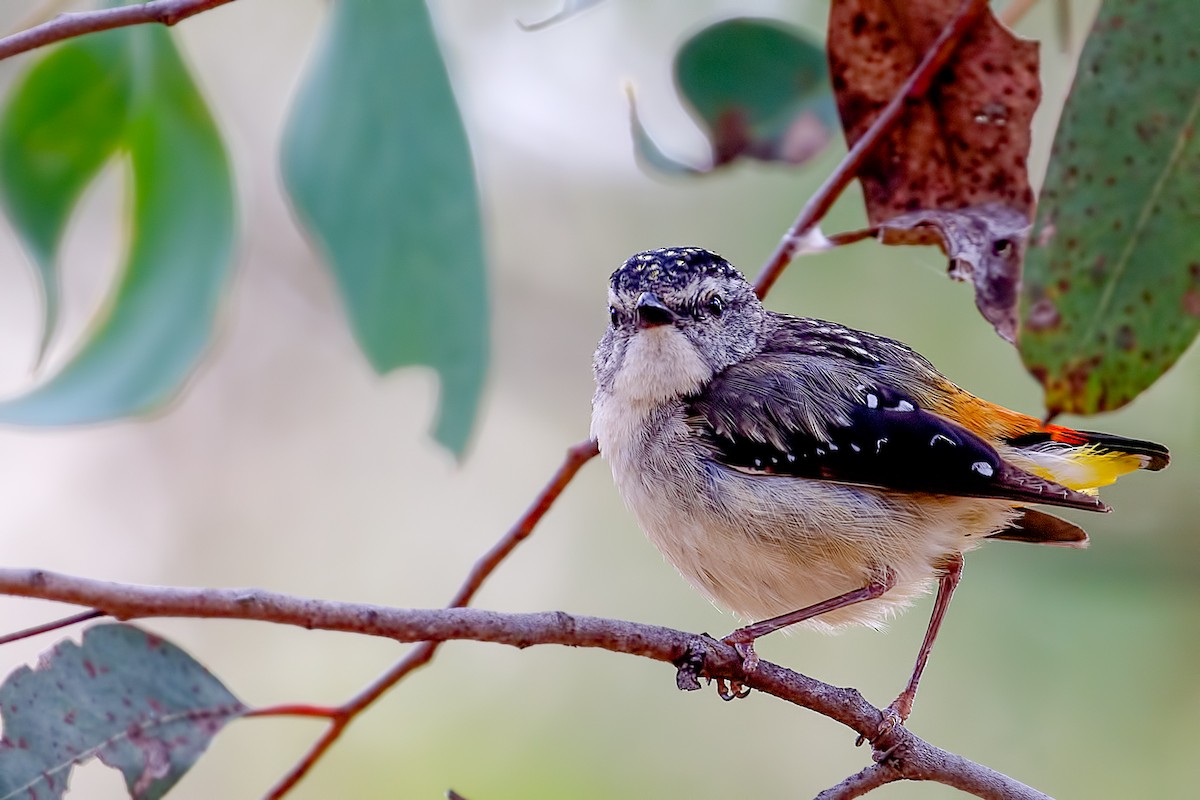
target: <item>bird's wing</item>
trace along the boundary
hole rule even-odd
[[[869,355],[874,347],[859,348],[868,355],[853,358],[830,350],[830,344],[800,346],[793,341],[723,370],[703,390],[689,400],[690,422],[709,443],[713,461],[746,473],[801,478],[869,486],[898,491],[989,498],[1107,511],[1108,507],[1099,500],[1023,470],[1004,460],[992,445],[962,425],[923,406],[917,395],[929,398],[928,381],[920,392],[901,389],[893,357],[884,362]],[[846,345],[846,329],[837,328],[831,337]]]

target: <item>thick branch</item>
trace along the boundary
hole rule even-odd
[[[838,688],[764,661],[748,676],[742,669],[743,658],[734,648],[713,639],[658,626],[554,612],[511,614],[463,608],[429,610],[397,608],[314,599],[254,589],[197,589],[143,586],[107,582],[40,570],[0,569],[0,594],[65,602],[94,608],[119,619],[159,617],[217,618],[252,620],[384,637],[403,642],[433,642],[460,639],[499,643],[521,648],[541,644],[599,648],[677,664],[695,665],[703,677],[733,680],[825,715],[873,741],[877,756],[887,753],[887,763],[902,779],[935,780],[981,797],[1008,800],[1046,800],[1046,796],[991,769],[933,746],[900,726],[879,735],[883,714],[853,689]]]
[[[47,22],[0,39],[0,60],[50,44],[90,33],[143,24],[159,24],[171,26],[189,17],[233,1],[229,0],[153,0],[155,1],[92,11],[64,13]]]

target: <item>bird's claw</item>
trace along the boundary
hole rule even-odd
[[[751,692],[750,688],[739,681],[731,679],[719,678],[714,679],[710,679],[710,682],[715,681],[718,695],[722,700],[729,701],[745,698]]]
[[[743,642],[731,637],[726,637],[721,640],[722,643],[733,646],[742,659],[742,670],[744,674],[751,674],[756,670],[760,662],[758,657],[754,650],[753,642]],[[718,695],[725,701],[741,699],[749,695],[751,689],[741,681],[735,679],[717,678],[709,680],[716,682]]]
[[[884,739],[898,728],[902,728],[906,717],[900,713],[902,709],[897,709],[895,702],[881,711],[881,719],[874,736],[869,737],[865,734],[860,734],[854,745],[859,746],[869,740],[875,748],[873,758],[874,762],[882,762],[891,757],[900,744],[899,738],[890,744]]]

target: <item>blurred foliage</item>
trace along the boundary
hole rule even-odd
[[[674,78],[682,100],[693,110],[711,144],[712,158],[709,168],[694,167],[667,156],[652,140],[638,117],[631,92],[631,119],[635,150],[644,163],[665,173],[688,174],[704,173],[742,157],[801,166],[825,148],[836,129],[836,112],[831,95],[824,48],[801,29],[772,20],[736,18],[708,26],[683,42],[674,58]]]
[[[38,262],[46,308],[42,346],[44,352],[57,320],[59,248],[67,221],[81,194],[106,161],[119,154],[128,158],[132,197],[129,254],[109,303],[99,312],[83,342],[65,366],[28,393],[0,403],[0,422],[28,425],[58,425],[93,422],[150,411],[175,394],[207,348],[217,309],[229,283],[234,235],[233,186],[226,155],[210,115],[165,28],[142,27],[104,33],[65,43],[36,64],[14,91],[0,121],[0,184],[8,213]]]
[[[33,66],[8,103],[0,130],[0,177],[7,208],[37,262],[45,296],[44,352],[58,317],[57,251],[68,217],[86,184],[117,153],[129,156],[134,199],[130,256],[115,290],[66,367],[28,393],[0,404],[0,421],[28,425],[59,425],[96,422],[153,410],[175,395],[207,346],[233,263],[232,185],[223,144],[167,30],[145,26],[84,37],[55,47]],[[407,364],[429,364],[443,379],[436,439],[462,456],[477,412],[486,364],[487,304],[481,226],[470,150],[423,0],[341,0],[334,7],[327,40],[298,95],[284,145],[284,170],[301,222],[311,231],[341,286],[347,312],[369,362],[380,374]]]
[[[488,308],[481,224],[469,145],[423,0],[342,0],[333,6],[325,41],[294,104],[283,146],[283,172],[297,212],[318,243],[337,279],[359,343],[376,371],[383,374],[402,365],[431,364],[441,378],[440,408],[435,438],[458,455],[464,452],[480,398],[487,353]]]

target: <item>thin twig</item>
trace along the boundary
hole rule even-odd
[[[519,544],[526,539],[581,467],[598,453],[596,442],[589,440],[569,448],[562,463],[532,503],[512,527],[477,561],[448,605],[452,608],[466,606],[485,581]],[[440,643],[423,641],[386,672],[330,715],[329,727],[304,756],[271,790],[266,797],[271,800],[284,797],[312,768],[341,735],[355,717],[407,675],[428,663],[433,657]]]
[[[91,11],[63,13],[46,22],[0,39],[0,60],[54,43],[90,33],[143,24],[160,24],[171,27],[184,19],[234,1],[230,0],[152,0],[154,1]]]
[[[848,777],[835,786],[820,793],[814,800],[852,800],[886,784],[904,779],[889,761],[879,763],[873,763],[854,775]]]
[[[374,635],[404,642],[422,642],[421,648],[451,639],[498,643],[521,648],[542,644],[597,648],[677,664],[699,664],[701,676],[734,681],[822,714],[873,740],[877,758],[885,758],[901,779],[937,781],[986,798],[1010,800],[1046,800],[1046,796],[1002,774],[925,742],[900,725],[880,733],[884,715],[853,689],[835,687],[763,660],[750,674],[744,671],[742,655],[733,647],[712,638],[653,625],[553,612],[509,614],[470,608],[406,609],[317,599],[251,589],[196,589],[119,584],[40,570],[0,569],[0,593],[79,604],[102,610],[119,619],[156,617],[221,618],[264,621],[316,629]],[[325,716],[318,707],[276,706],[275,713]]]
[[[0,636],[0,646],[16,641],[67,627],[101,617],[106,616],[105,612],[94,609],[92,610],[78,613],[56,620]]]
[[[765,296],[790,262],[805,234],[823,218],[843,191],[856,176],[866,159],[901,116],[907,101],[924,95],[937,72],[947,63],[965,34],[987,8],[987,0],[965,0],[908,79],[863,135],[854,144],[838,166],[808,201],[763,268],[754,285],[760,299]]]

